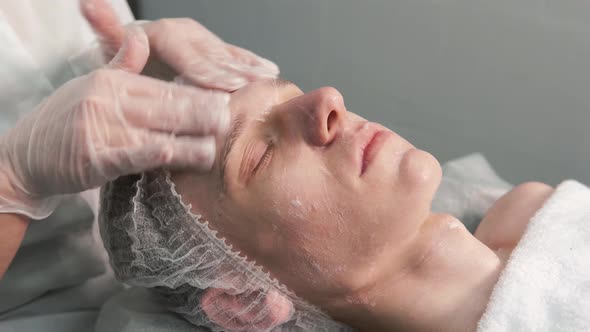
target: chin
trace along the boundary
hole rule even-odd
[[[434,194],[439,187],[442,176],[442,171],[439,161],[432,155],[425,151],[417,149],[410,149],[403,155],[400,165],[400,180],[406,183],[411,188],[415,188],[421,191],[425,190]]]

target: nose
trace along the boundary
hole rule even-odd
[[[311,145],[324,146],[330,145],[343,128],[346,115],[346,110],[342,96],[339,91],[331,87],[325,87],[312,91],[304,96],[304,105],[303,120],[304,130],[307,139]]]

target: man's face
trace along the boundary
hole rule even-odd
[[[293,84],[285,81],[264,81],[251,84],[233,93],[231,98],[232,124],[228,138],[219,138],[217,162],[210,174],[199,174],[187,172],[174,174],[173,179],[185,203],[191,203],[194,212],[202,215],[236,251],[261,265],[298,295],[317,304],[361,285],[361,280],[367,280],[384,266],[402,265],[405,251],[411,248],[412,240],[429,214],[431,201],[440,181],[441,173],[439,164],[430,154],[414,148],[410,143],[386,128],[346,111],[341,94],[333,88],[322,88],[305,94]]]

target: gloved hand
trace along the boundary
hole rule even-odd
[[[184,82],[206,88],[218,89],[229,91],[237,90],[251,81],[267,78],[276,78],[279,73],[278,67],[271,61],[264,59],[249,51],[226,43],[197,22],[190,19],[182,18],[178,19],[164,19],[152,22],[147,22],[141,25],[147,34],[152,53],[152,57],[145,69],[144,74],[166,80],[179,79]],[[125,30],[111,6],[104,0],[81,0],[81,7],[82,12],[99,37],[107,56],[116,53],[121,45]]]
[[[224,133],[229,125],[230,115],[228,107],[229,96],[226,92],[206,90],[174,84],[139,75],[149,56],[148,39],[142,29],[130,30],[120,51],[107,67],[70,81],[57,90],[33,111],[24,117],[8,132],[0,138],[0,212],[20,213],[36,219],[44,218],[52,212],[59,200],[57,195],[73,193],[96,187],[119,176],[159,167],[208,169],[212,166],[215,155],[215,140],[213,135]]]

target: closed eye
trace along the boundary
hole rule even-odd
[[[260,169],[264,169],[269,163],[272,157],[272,156],[274,149],[274,143],[270,142],[267,147],[264,153],[255,167],[252,172],[252,175],[255,175]]]

